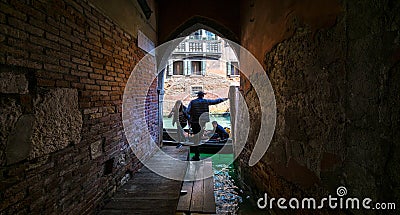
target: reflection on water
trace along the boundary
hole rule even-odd
[[[244,189],[240,186],[239,179],[237,172],[232,163],[233,159],[233,154],[201,154],[201,159],[211,157],[213,162],[214,178],[214,192],[216,203],[216,210],[217,214],[227,214],[232,215],[236,214],[240,215],[257,214],[266,214],[266,211],[262,211],[257,208],[250,195],[250,192]]]
[[[243,202],[242,197],[239,195],[243,192],[235,185],[235,181],[229,173],[233,171],[230,167],[224,164],[220,164],[215,166],[214,171],[214,192],[216,203],[217,208],[216,209],[217,214],[238,214],[239,204]]]

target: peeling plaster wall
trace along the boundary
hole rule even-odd
[[[242,18],[242,44],[252,52],[264,66],[274,88],[277,105],[277,124],[273,140],[264,158],[254,167],[248,168],[247,162],[255,142],[259,122],[257,98],[254,91],[243,77],[241,81],[241,90],[249,107],[251,120],[255,125],[251,126],[246,148],[239,158],[239,170],[245,181],[261,194],[266,191],[272,196],[294,197],[319,196],[336,193],[337,186],[345,186],[349,191],[349,195],[359,197],[367,196],[377,201],[398,202],[400,198],[399,191],[399,150],[397,145],[400,141],[398,134],[399,122],[399,94],[398,87],[400,35],[399,33],[400,17],[397,12],[400,8],[399,2],[389,1],[308,1],[302,2],[282,1],[253,1],[253,6],[246,1],[242,3],[250,9]]]
[[[252,0],[250,1],[241,1],[241,25],[242,29],[241,40],[241,45],[247,49],[261,62],[264,60],[265,53],[269,51],[278,43],[292,36],[296,29],[292,22],[297,21],[307,23],[314,32],[320,28],[332,26],[335,23],[336,17],[343,9],[337,0],[329,0],[325,1],[311,0],[298,1],[294,0],[284,0],[280,1],[276,0]]]

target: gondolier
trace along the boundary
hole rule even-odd
[[[190,117],[189,121],[191,125],[192,131],[194,135],[194,144],[193,151],[195,154],[192,159],[192,161],[200,161],[200,156],[198,146],[200,143],[201,138],[203,134],[206,123],[210,121],[209,114],[209,105],[215,105],[223,102],[229,99],[227,98],[220,98],[213,100],[208,99],[204,99],[205,94],[202,90],[197,93],[197,98],[191,101],[188,106],[187,111]]]

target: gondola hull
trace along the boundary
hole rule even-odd
[[[229,139],[226,143],[222,143],[217,141],[214,141],[210,140],[204,143],[199,146],[200,153],[213,154],[219,153],[224,154],[232,154],[233,152],[232,141],[233,140]],[[164,128],[163,135],[163,144],[166,145],[173,145],[177,146],[179,143],[170,136],[176,136],[176,129],[171,129],[165,130]],[[191,151],[193,151],[193,146],[191,146]]]

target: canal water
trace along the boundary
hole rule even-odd
[[[217,121],[219,125],[220,125],[225,128],[226,127],[231,128],[230,116],[214,115],[210,115],[210,122],[206,124],[206,129],[208,130],[212,130],[213,128],[211,122],[213,121]],[[174,129],[176,128],[176,124],[175,126],[172,126],[172,118],[173,117],[169,118],[165,116],[163,118],[163,127],[166,129]]]
[[[199,156],[203,159],[211,157],[213,165],[214,175],[214,192],[216,203],[216,210],[217,214],[241,215],[258,214],[266,214],[266,211],[262,211],[258,209],[254,201],[250,191],[241,186],[240,179],[238,174],[232,162],[234,157],[233,154],[202,154]],[[194,154],[189,155],[192,157]]]

